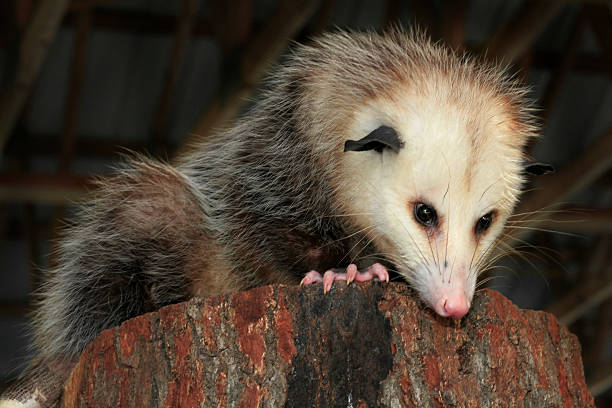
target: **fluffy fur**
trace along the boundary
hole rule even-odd
[[[100,188],[62,242],[60,266],[52,273],[44,289],[34,323],[38,360],[57,358],[74,359],[99,332],[135,315],[196,295],[211,295],[272,283],[296,284],[309,269],[324,270],[357,262],[381,261],[413,284],[427,303],[436,309],[437,296],[451,286],[471,299],[480,262],[498,235],[519,194],[523,145],[536,131],[522,89],[498,67],[474,62],[430,42],[422,35],[395,30],[382,34],[340,32],[323,36],[309,45],[296,47],[283,66],[274,71],[254,108],[233,126],[202,143],[174,167],[141,158],[136,158],[115,176],[100,183]],[[345,139],[359,139],[382,124],[395,128],[405,144],[401,152],[342,152]],[[437,207],[441,222],[438,231],[426,231],[414,221],[413,204],[421,200]],[[492,229],[482,236],[474,234],[474,223],[489,210],[496,210]]]

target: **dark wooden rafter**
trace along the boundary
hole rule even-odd
[[[222,54],[226,54],[237,47],[246,43],[251,34],[253,22],[253,0],[237,0],[232,2],[228,2],[224,0],[214,0],[207,3],[211,12],[211,24],[215,38],[220,47]]]
[[[301,1],[293,0],[280,3],[277,10],[262,29],[247,45],[240,64],[240,77],[238,86],[227,96],[223,97],[218,95],[209,103],[190,135],[179,147],[177,154],[180,155],[186,153],[196,141],[206,136],[214,129],[221,127],[235,117],[270,65],[277,60],[286,47],[290,39],[294,37],[304,26],[319,5],[320,0]]]
[[[102,8],[96,8],[92,18],[92,26],[98,30],[106,30],[116,32],[123,32],[132,33],[140,35],[167,35],[175,33],[176,29],[176,17],[168,15],[145,11],[129,10],[117,10]],[[210,19],[206,18],[196,18],[192,31],[195,36],[212,36],[213,32]],[[72,26],[76,24],[76,19],[77,13],[85,6],[81,6],[70,11],[63,20],[63,24],[67,26]]]
[[[602,52],[602,55],[607,65],[609,74],[612,75],[612,12],[610,9],[609,5],[585,5],[585,11],[589,24],[596,37]]]
[[[592,308],[600,305],[612,297],[612,265],[608,265],[607,269],[600,276],[589,279],[578,287],[567,294],[548,308],[547,311],[555,315],[563,325],[569,326]]]
[[[165,77],[163,89],[158,102],[152,128],[153,143],[157,149],[163,140],[167,122],[179,77],[183,66],[183,61],[190,42],[195,21],[197,16],[200,0],[183,0],[183,7],[182,11],[176,20],[176,30],[172,54],[168,66]]]
[[[38,76],[49,47],[52,43],[58,28],[68,6],[69,0],[41,0],[38,5],[21,41],[18,65],[15,78],[10,86],[0,97],[0,151],[2,151],[16,123],[30,93],[31,88]]]
[[[75,31],[73,50],[67,96],[65,103],[64,127],[61,142],[61,148],[58,171],[59,174],[68,175],[70,174],[75,155],[75,147],[76,143],[81,91],[83,82],[87,47],[91,28],[92,7],[84,6],[77,11],[77,19]],[[55,242],[60,235],[63,222],[66,212],[66,203],[60,203],[60,205],[54,208],[54,220],[52,228]],[[57,251],[51,250],[49,253],[49,267],[54,267],[57,263]]]
[[[566,3],[565,1],[553,0],[535,0],[524,2],[519,11],[497,30],[487,43],[485,47],[488,57],[492,59],[499,59],[511,62],[518,58],[530,47],[547,25],[558,13]]]
[[[572,28],[570,32],[568,40],[564,47],[563,55],[557,69],[553,71],[551,78],[546,88],[540,104],[542,111],[539,115],[541,120],[545,122],[551,111],[556,100],[572,69],[582,42],[584,32],[586,25],[586,17],[584,11],[580,10],[577,15]]]
[[[442,22],[441,33],[442,37],[454,50],[461,50],[464,46],[466,17],[469,5],[469,0],[449,0],[445,1],[442,16],[443,24]]]
[[[604,57],[585,53],[578,53],[572,66],[572,71],[588,74],[604,74],[612,76],[612,71]],[[565,53],[543,50],[536,50],[533,54],[533,59],[532,66],[535,68],[552,71],[557,69],[564,57]]]
[[[441,30],[440,23],[440,19],[437,11],[434,6],[433,2],[426,0],[411,0],[410,5],[414,18],[414,22],[420,27],[426,30],[428,34],[435,40],[439,39]]]
[[[399,21],[402,2],[399,0],[385,0],[385,13],[383,25],[386,27],[392,25],[395,21]]]
[[[0,318],[22,318],[30,315],[32,311],[32,307],[30,303],[21,301],[11,301],[7,302],[0,302]]]
[[[91,22],[92,12],[91,8],[84,7],[79,10],[77,19],[74,42],[67,97],[65,104],[64,131],[62,137],[59,171],[68,174],[75,155],[76,134],[78,123],[80,100],[80,96],[83,82],[86,54],[89,36],[91,29]]]
[[[599,369],[588,379],[587,384],[590,393],[595,397],[599,396],[612,387],[612,362],[606,364]]]
[[[121,153],[136,152],[145,153],[150,147],[147,143],[141,142],[130,142],[116,138],[118,139],[99,140],[92,136],[81,135],[75,140],[74,149],[74,156],[81,158],[117,158]],[[57,134],[35,134],[17,131],[16,138],[26,138],[30,144],[28,149],[31,156],[48,158],[49,157],[59,157],[62,148],[56,142],[62,137]],[[8,144],[3,157],[13,158],[18,156],[18,147],[11,143]],[[161,147],[165,150],[173,150],[176,146],[162,142]]]
[[[313,18],[311,24],[309,28],[309,34],[311,37],[320,34],[329,29],[330,25],[331,26],[337,4],[337,0],[328,0],[321,2],[320,6]]]
[[[612,327],[612,299],[607,299],[599,308],[595,326],[598,327],[597,333],[593,333],[593,339],[588,343],[583,343],[585,346],[583,359],[585,366],[590,368],[597,367],[604,358],[606,349],[609,341],[610,330]],[[612,232],[599,238],[598,243],[589,251],[587,265],[584,272],[581,276],[593,276],[605,268],[608,263],[612,262]]]
[[[89,189],[95,187],[93,179],[80,176],[56,174],[55,175],[43,174],[21,173],[4,173],[0,174],[0,202],[38,202],[62,205],[83,199]]]
[[[33,5],[31,0],[16,1],[5,1],[0,7],[2,14],[0,17],[0,24],[2,24],[2,31],[7,36],[7,40],[14,44],[12,48],[8,50],[8,53],[15,53],[17,58],[19,50],[17,46],[18,40],[24,31],[31,16]],[[8,205],[3,202],[0,206],[0,256],[4,255],[3,245],[7,239],[8,229]],[[10,168],[19,167],[23,165],[22,154],[23,149],[19,149],[18,156],[11,159],[6,157],[5,165]],[[24,218],[22,224],[26,226],[31,225],[30,211],[25,211]],[[33,235],[27,234],[28,231],[21,231],[26,233],[26,238],[29,243]],[[27,106],[27,102],[24,102],[24,106]],[[22,108],[22,112],[28,110]],[[20,117],[24,115],[20,114]]]

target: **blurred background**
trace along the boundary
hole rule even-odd
[[[599,407],[612,406],[612,72],[612,10],[610,1],[427,0],[207,0],[0,0],[0,389],[12,379],[27,359],[27,315],[44,270],[54,265],[53,240],[78,201],[84,198],[94,176],[108,174],[126,149],[171,159],[194,141],[229,123],[255,99],[258,84],[269,67],[280,60],[292,41],[305,42],[320,32],[336,28],[381,29],[392,23],[426,28],[432,37],[454,48],[508,63],[511,71],[529,85],[543,125],[543,137],[528,149],[535,160],[553,164],[558,172],[532,181],[508,229],[508,251],[517,252],[502,262],[487,284],[503,292],[521,307],[551,311],[581,339],[587,381]]]

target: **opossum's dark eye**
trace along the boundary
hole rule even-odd
[[[480,234],[488,230],[492,223],[493,219],[493,212],[489,212],[480,218],[477,222],[475,228],[475,232],[476,234]]]
[[[416,220],[421,224],[426,227],[432,227],[437,225],[437,214],[434,208],[426,204],[422,203],[416,203],[414,206],[414,215]]]

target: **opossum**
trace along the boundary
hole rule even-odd
[[[231,127],[205,140],[173,166],[136,155],[116,175],[103,180],[61,243],[59,266],[48,276],[34,320],[35,363],[40,383],[26,382],[6,398],[25,404],[27,400],[47,404],[56,398],[63,380],[86,345],[101,331],[134,316],[192,297],[239,291],[265,284],[309,284],[321,281],[327,291],[335,280],[388,280],[390,270],[409,282],[428,306],[441,316],[459,319],[469,311],[479,272],[519,197],[525,174],[524,145],[539,132],[525,88],[498,66],[474,60],[429,41],[423,33],[392,29],[382,34],[338,32],[326,34],[306,45],[299,45],[271,75],[253,108]]]

